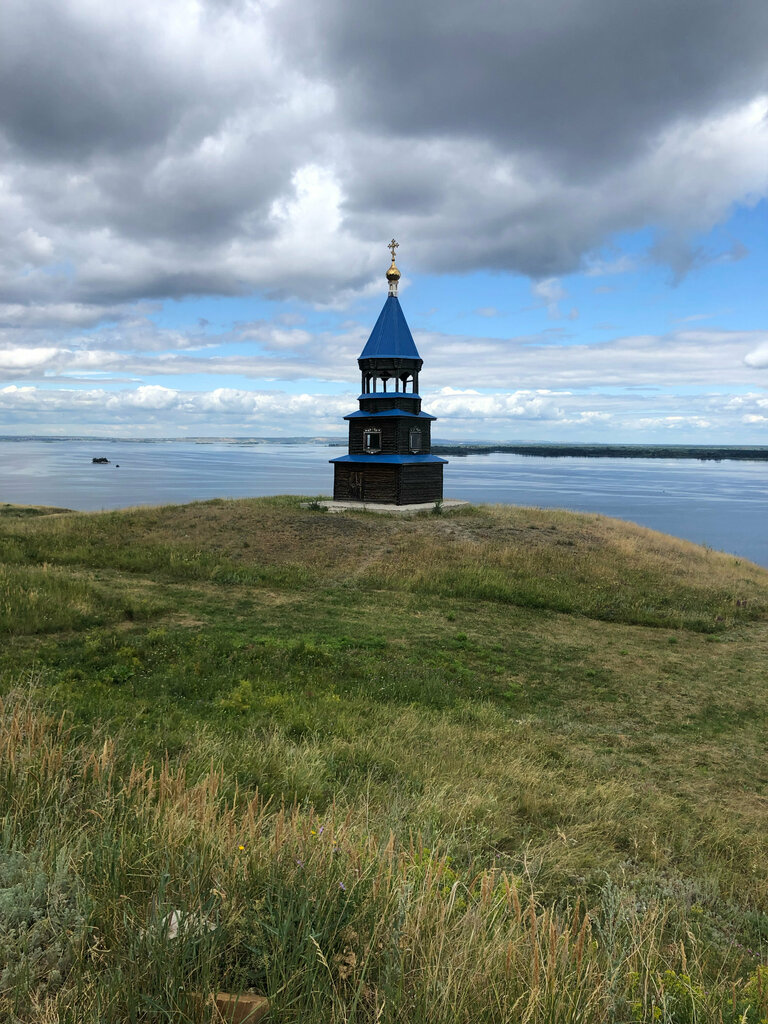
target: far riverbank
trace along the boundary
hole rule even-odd
[[[739,461],[768,461],[768,446],[717,446],[569,444],[502,444],[434,444],[431,449],[435,454],[461,456],[501,453],[538,457],[669,459],[694,459],[702,461],[734,460]]]

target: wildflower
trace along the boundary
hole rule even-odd
[[[346,891],[346,887],[343,882],[339,882],[339,886],[340,890],[345,891]]]
[[[310,834],[313,836],[315,836],[318,834],[316,830],[314,829],[312,829]]]
[[[304,861],[300,859],[296,859],[295,864],[301,868],[303,868],[304,865]]]
[[[240,851],[244,851],[245,847],[245,846],[241,844],[241,845],[238,846],[238,850]]]

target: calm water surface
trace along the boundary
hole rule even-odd
[[[451,459],[446,469],[445,496],[480,502],[496,502],[596,512],[628,520],[768,565],[768,463],[730,462],[701,462],[693,460],[546,458],[497,453]],[[332,487],[332,468],[327,462],[344,449],[302,445],[169,442],[0,440],[0,502],[53,505],[82,510],[114,509],[132,505],[178,503],[220,497],[241,497],[274,494],[328,494]],[[93,456],[109,457],[110,465],[93,465]]]

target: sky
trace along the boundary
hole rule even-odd
[[[343,436],[360,388],[357,360],[386,295],[387,243],[397,237],[401,304],[424,362],[420,389],[438,439],[768,445],[768,4],[761,0],[506,0],[394,0],[382,5],[340,0],[4,0],[0,14],[0,435],[201,436]]]

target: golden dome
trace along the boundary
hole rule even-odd
[[[400,279],[401,275],[399,270],[396,266],[394,258],[393,257],[392,262],[390,267],[386,273],[386,277],[388,281],[396,281]]]

